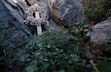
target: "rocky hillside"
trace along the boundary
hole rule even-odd
[[[12,70],[16,67],[16,63],[19,67],[17,68],[22,68],[18,65],[19,63],[20,62],[16,59],[21,59],[22,56],[21,55],[22,53],[19,54],[19,50],[21,53],[22,49],[26,48],[24,56],[26,55],[26,59],[28,59],[28,61],[23,58],[24,59],[23,64],[24,65],[20,64],[24,68],[20,70],[26,69],[27,70],[28,69],[29,71],[24,71],[27,72],[33,72],[37,71],[35,67],[36,66],[40,67],[39,66],[39,65],[32,65],[35,61],[37,59],[32,54],[36,54],[38,59],[40,60],[37,63],[41,60],[40,64],[44,68],[43,71],[41,67],[37,70],[41,70],[40,72],[47,72],[51,72],[52,70],[60,72],[67,72],[67,71],[71,72],[75,70],[75,72],[80,72],[84,70],[84,71],[89,72],[94,72],[92,68],[93,67],[96,72],[100,72],[98,70],[102,72],[101,67],[97,69],[95,64],[100,62],[98,61],[102,59],[109,61],[111,61],[109,54],[111,54],[111,1],[109,0],[92,0],[94,1],[86,0],[0,0],[0,52],[1,58],[0,56],[0,61],[4,61],[0,63],[0,67],[1,69],[3,64],[3,67],[5,63],[6,67]],[[41,36],[37,35],[34,35],[38,32],[37,28],[41,29],[39,28],[41,27],[43,33]],[[56,33],[53,33],[53,30],[63,30],[63,32],[62,33],[54,31]],[[15,57],[13,53],[13,50],[17,51],[17,56]],[[75,62],[76,66],[74,70],[73,68],[73,62]],[[37,46],[39,48],[42,50],[37,49],[37,55],[35,51]],[[55,58],[54,62],[52,62],[53,60],[50,59],[50,57]],[[38,15],[39,15],[39,19],[37,19],[37,12],[39,12]],[[63,64],[59,59],[59,58],[63,60]],[[40,26],[36,25],[38,23],[41,23]],[[60,68],[64,68],[59,70],[58,66],[60,66]],[[40,59],[38,56],[40,55],[42,55]],[[58,57],[57,62],[55,57]],[[29,59],[33,59],[34,62],[33,62]],[[20,58],[16,58],[18,55]],[[31,68],[30,70],[30,65],[32,64]],[[30,25],[32,24],[30,23],[35,24],[35,25]],[[51,60],[52,64],[49,63]],[[46,23],[50,25],[48,25],[44,24]],[[47,54],[49,57],[49,60],[48,59]],[[11,61],[10,59],[15,59]],[[54,66],[53,64],[58,64]],[[106,72],[111,72],[108,68],[109,71]],[[50,49],[50,48],[54,48],[55,49]],[[102,57],[103,58],[98,58],[98,57]],[[42,62],[45,62],[44,65]],[[19,72],[21,71],[17,69],[18,71]],[[65,36],[64,32],[66,32]],[[81,48],[80,50],[79,52],[79,48]],[[27,65],[24,64],[26,62]],[[71,68],[68,66],[72,66]],[[28,51],[30,54],[27,53]],[[49,54],[50,52],[52,55]],[[100,65],[103,67],[105,66]],[[46,48],[46,50],[43,49]],[[105,72],[104,69],[103,72]],[[47,18],[47,23],[46,21]],[[17,63],[15,62],[18,61]],[[15,72],[17,71],[12,71]]]

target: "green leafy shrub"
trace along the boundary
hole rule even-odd
[[[74,27],[73,25],[70,29],[69,27],[69,31],[73,36],[75,41],[80,41],[81,42],[82,41],[87,42],[91,39],[90,38],[89,36],[86,36],[86,34],[88,31],[92,31],[92,28],[87,25],[86,25],[83,23],[76,23],[75,25],[74,23]]]
[[[111,72],[111,62],[106,60],[102,60],[98,62],[96,66],[97,66],[97,67],[100,72]]]
[[[86,61],[86,60],[81,58],[78,54],[78,52],[76,46],[76,41],[74,41],[73,42],[72,37],[68,36],[67,33],[66,33],[62,31],[47,31],[49,32],[45,32],[41,35],[32,35],[29,40],[27,44],[26,45],[26,49],[23,55],[20,59],[21,62],[23,67],[24,72],[89,72],[90,68],[90,66]]]
[[[110,56],[111,52],[111,36],[109,36],[106,40],[105,44],[103,45],[106,45],[103,51],[103,55],[102,55],[98,57],[99,59],[98,63],[96,65],[97,69],[98,67],[99,72],[111,72],[111,54]]]
[[[4,30],[0,32],[0,62],[8,62],[6,58],[7,57],[7,53],[8,49],[7,48],[9,44],[8,38],[9,36],[9,30]]]
[[[0,32],[0,47],[6,47],[9,43],[8,39],[10,31],[11,30],[4,30]]]
[[[94,23],[101,22],[99,21],[106,19],[110,14],[111,16],[111,0],[81,0],[81,2],[85,16],[89,21],[93,21]]]
[[[76,51],[77,49],[78,55],[86,55],[83,53],[84,54],[80,53],[83,51],[83,47],[85,44],[86,43],[90,40],[90,36],[86,36],[86,34],[87,32],[92,30],[89,26],[85,25],[82,23],[75,23],[77,24],[73,24],[75,25],[70,28],[69,29],[69,33],[72,34],[73,38],[72,38],[74,42],[75,40]]]
[[[8,64],[13,65],[13,62],[17,59],[14,57],[16,57],[14,52],[13,52],[11,48],[10,50],[10,43],[9,39],[11,31],[11,29],[6,29],[8,30],[4,30],[0,32],[0,66],[1,64],[6,65],[10,65]]]

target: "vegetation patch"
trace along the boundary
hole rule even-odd
[[[76,41],[73,41],[72,38],[73,37],[67,36],[67,33],[65,33],[62,31],[48,31],[46,32],[45,32],[41,35],[32,35],[26,45],[26,49],[23,55],[20,59],[20,60],[22,63],[22,67],[24,68],[23,71],[26,72],[47,72],[45,71],[52,72],[79,72],[77,71],[82,72],[86,72],[90,71],[91,72],[91,65],[83,58],[78,54],[78,49],[76,45]]]

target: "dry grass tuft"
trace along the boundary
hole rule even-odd
[[[87,20],[92,21],[95,23],[99,22],[105,19],[109,16],[111,15],[111,0],[80,0],[82,5],[84,14]]]

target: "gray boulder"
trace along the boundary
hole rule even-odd
[[[69,27],[76,23],[84,21],[81,19],[83,18],[82,13],[82,8],[80,3],[79,0],[48,0],[49,2],[48,1],[50,9],[52,15],[56,22],[58,22],[58,24],[61,24],[66,26]]]
[[[11,29],[11,32],[9,37],[8,37],[9,43],[10,41],[10,46],[8,47],[13,48],[19,48],[23,46],[26,40],[31,33],[29,29],[26,25],[25,26],[23,22],[24,18],[24,14],[22,10],[15,4],[14,3],[10,3],[9,1],[4,0],[0,0],[0,32],[4,31],[2,30],[7,30]],[[9,35],[5,35],[7,36]]]
[[[106,45],[106,46],[109,46],[109,45],[107,45],[107,41],[106,41],[108,38],[111,37],[111,17],[110,17],[106,20],[96,24],[94,27],[93,27],[91,32],[88,32],[88,34],[86,35],[91,36],[91,41],[101,46],[103,45],[103,46]],[[110,46],[111,46],[111,45]]]

